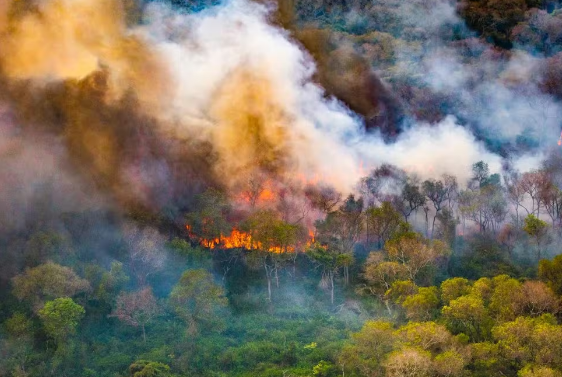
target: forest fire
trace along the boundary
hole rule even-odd
[[[253,239],[252,235],[234,228],[228,236],[221,235],[220,237],[212,239],[207,239],[199,237],[191,232],[191,227],[187,224],[185,229],[187,229],[191,238],[197,239],[201,246],[212,250],[215,249],[235,249],[258,250],[263,250],[264,248],[263,243]],[[274,253],[291,253],[295,251],[295,246],[287,246],[283,247],[279,246],[267,246],[266,251]]]
[[[559,139],[557,143],[559,145],[557,146],[562,146],[562,131]]]

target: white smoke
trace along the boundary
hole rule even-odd
[[[367,170],[383,163],[390,163],[424,177],[433,177],[446,173],[457,175],[463,181],[470,173],[472,164],[480,160],[488,161],[492,171],[497,172],[501,166],[500,157],[489,152],[467,129],[456,124],[455,119],[451,117],[436,125],[420,124],[404,132],[395,143],[387,144],[380,138],[365,134],[359,119],[335,99],[326,99],[323,90],[313,83],[311,77],[314,72],[314,65],[307,53],[291,40],[287,32],[268,23],[268,8],[243,0],[234,0],[224,5],[195,14],[177,15],[161,5],[152,5],[148,14],[148,26],[142,31],[165,59],[175,81],[170,91],[174,94],[164,113],[171,119],[177,120],[181,131],[193,135],[192,128],[195,123],[199,127],[195,137],[210,137],[210,130],[221,126],[208,115],[218,88],[233,72],[242,67],[263,75],[273,88],[275,100],[290,121],[285,126],[287,140],[298,171],[309,176],[318,175],[332,183],[337,183],[341,189],[350,189]],[[451,75],[445,71],[442,82]],[[457,81],[463,83],[463,77],[460,73]]]

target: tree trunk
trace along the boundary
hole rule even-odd
[[[538,241],[537,244],[537,267],[540,262],[541,258],[541,256],[540,244]]]
[[[279,268],[275,267],[275,276],[276,284],[276,288],[279,289],[279,282],[278,269]]]
[[[271,279],[269,275],[267,276],[268,290],[268,301],[272,302],[272,298],[271,283]]]
[[[272,294],[271,291],[271,272],[268,267],[267,264],[266,260],[264,260],[264,267],[266,274],[268,289],[268,301],[272,302],[271,301]]]
[[[333,271],[330,271],[329,275],[330,279],[331,289],[331,303],[333,306],[334,302],[334,275]]]
[[[390,316],[394,315],[393,314],[388,300],[384,300],[385,305]]]
[[[431,236],[431,240],[433,240],[434,236],[434,232],[435,222],[437,214],[437,211],[433,219],[432,225]]]

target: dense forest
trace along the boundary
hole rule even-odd
[[[558,377],[562,376],[562,145],[562,1],[513,0],[292,0],[268,1],[0,0],[0,377],[337,377]]]

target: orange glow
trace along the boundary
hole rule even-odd
[[[198,239],[201,245],[212,250],[216,248],[229,249],[239,249],[254,250],[263,249],[262,243],[254,240],[250,234],[235,229],[234,228],[229,236],[223,236],[222,234],[219,238],[211,239],[198,238],[191,231],[191,226],[185,225],[190,237]],[[270,252],[277,253],[294,252],[296,249],[292,246],[283,247],[279,246],[271,246],[266,250]]]
[[[264,189],[260,194],[258,199],[263,202],[268,201],[272,201],[275,197],[275,196],[272,190],[268,189]]]

